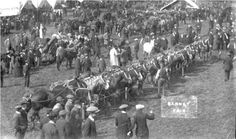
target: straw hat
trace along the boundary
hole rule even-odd
[[[137,111],[138,110],[139,110],[144,108],[145,106],[141,104],[138,104],[135,106]]]

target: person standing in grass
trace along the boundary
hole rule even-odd
[[[30,66],[29,61],[26,61],[25,65],[24,66],[24,71],[25,83],[25,87],[29,87],[30,81],[30,71],[31,67]]]
[[[55,123],[57,115],[54,113],[50,113],[48,117],[50,119],[49,122],[43,125],[41,133],[41,137],[39,138],[44,139],[60,139],[59,133],[57,127],[56,128],[56,123]]]
[[[22,107],[18,105],[18,106],[15,107],[16,111],[13,117],[13,119],[14,123],[13,121],[14,126],[13,124],[15,131],[15,135],[17,139],[24,139],[25,134],[27,127],[27,121],[25,121],[25,119],[23,115],[21,113]]]
[[[128,107],[128,105],[127,104],[123,104],[119,107],[120,111],[116,116],[115,118],[116,134],[117,139],[129,139],[131,134],[132,134],[131,125],[131,120],[129,116],[126,111]]]
[[[4,64],[3,59],[1,59],[1,87],[3,87],[4,80],[5,68],[5,62]]]
[[[148,113],[144,113],[143,110],[145,106],[141,104],[137,104],[136,107],[136,112],[133,118],[132,127],[133,129],[136,125],[136,130],[135,132],[137,139],[148,139],[149,137],[149,130],[147,124],[147,120],[154,120],[154,114],[152,110],[151,110],[149,114]]]
[[[225,79],[224,80],[225,82],[229,80],[230,76],[230,72],[232,71],[233,67],[233,57],[232,53],[228,52],[227,55],[228,56],[224,59],[223,63],[223,67],[225,74]]]
[[[64,49],[62,45],[62,43],[60,40],[58,43],[58,47],[56,51],[56,56],[57,70],[60,71],[60,66],[63,60],[64,53]]]
[[[87,108],[86,111],[87,111],[89,115],[84,124],[83,125],[82,132],[84,139],[96,139],[97,137],[97,132],[96,128],[95,119],[94,119],[96,115],[97,112],[99,112],[99,109],[98,108],[94,106],[91,106]]]
[[[104,56],[100,56],[97,63],[97,66],[99,70],[99,73],[103,73],[101,72],[105,71],[106,67],[106,63],[104,58],[102,57]]]

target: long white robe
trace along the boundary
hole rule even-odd
[[[110,65],[113,66],[119,66],[118,53],[116,49],[114,48],[113,47],[110,51]]]
[[[39,36],[42,40],[43,38],[43,27],[41,26],[39,30]]]

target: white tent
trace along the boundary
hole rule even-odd
[[[199,7],[196,3],[191,0],[184,0],[193,8],[199,9]]]
[[[161,8],[160,11],[161,11],[167,8],[172,5],[176,4],[176,3],[181,1],[185,1],[189,6],[186,7],[189,8],[194,8],[199,9],[199,7],[196,3],[191,0],[173,0],[173,1],[166,5]]]
[[[20,6],[21,8],[20,0],[1,0],[0,5],[0,17],[5,16],[9,16],[18,15],[20,12]]]
[[[32,2],[36,8],[38,8],[40,4],[42,1],[43,0],[32,0]],[[47,0],[52,7],[54,7],[56,3],[57,0]],[[20,0],[23,4],[24,5],[27,1],[28,0]]]

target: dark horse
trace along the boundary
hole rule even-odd
[[[72,80],[67,80],[63,82],[58,82],[54,83],[50,86],[50,90],[43,88],[39,88],[34,90],[32,94],[27,98],[28,104],[28,105],[27,109],[32,111],[32,115],[30,115],[30,119],[32,123],[33,121],[41,119],[40,118],[39,115],[39,111],[43,108],[52,108],[56,103],[56,99],[59,95],[60,96],[65,99],[68,94],[73,94],[77,100],[78,100],[82,101],[87,99],[83,99],[88,96],[86,95],[82,95],[85,94],[80,88],[87,88],[87,85],[82,81],[78,79],[70,79]]]
[[[115,104],[115,105],[125,98],[124,93],[126,89],[130,88],[130,84],[132,83],[132,79],[128,73],[124,70],[118,67],[116,68],[113,67],[112,70],[106,73],[104,73],[106,77],[105,78],[106,81],[109,85],[109,89],[107,89],[106,94],[107,101],[109,101]]]

